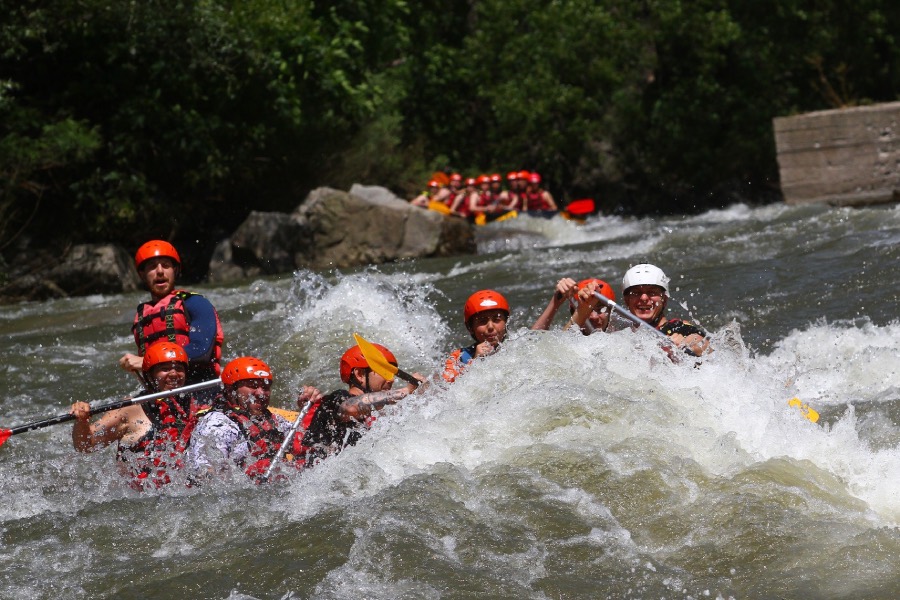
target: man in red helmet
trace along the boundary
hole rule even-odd
[[[229,362],[222,371],[223,392],[218,398],[213,408],[202,413],[191,438],[188,456],[191,469],[196,476],[207,476],[225,471],[232,465],[236,465],[255,481],[261,481],[268,471],[272,461],[293,424],[283,417],[268,410],[273,375],[269,366],[260,359],[253,357],[239,357]],[[298,399],[298,407],[303,407],[308,400],[317,401],[315,390],[305,390]],[[294,438],[299,440],[302,433],[297,433]],[[287,459],[292,460],[296,455],[292,453]],[[302,425],[309,424],[307,417]]]
[[[117,457],[124,473],[133,478],[133,486],[140,490],[149,485],[157,487],[170,482],[170,470],[181,467],[181,456],[188,444],[198,413],[203,407],[193,396],[171,396],[106,412],[93,424],[90,420],[90,405],[85,402],[75,402],[69,411],[75,418],[72,434],[73,447],[80,452],[90,452],[117,442]],[[142,358],[142,376],[146,384],[146,393],[177,389],[185,385],[188,357],[183,347],[163,340],[149,347]]]
[[[141,371],[142,357],[148,346],[162,339],[177,343],[183,347],[189,358],[187,383],[197,383],[218,377],[222,343],[224,339],[220,322],[216,311],[210,302],[203,296],[175,288],[175,280],[180,272],[181,260],[176,250],[170,243],[160,240],[152,240],[139,248],[135,256],[135,265],[140,276],[150,293],[151,300],[138,305],[132,328],[138,350],[137,354],[126,353],[119,361],[123,369],[137,373]]]
[[[359,346],[355,346],[345,351],[340,360],[340,378],[349,388],[333,391],[323,397],[316,388],[305,387],[299,400],[313,400],[312,417],[302,441],[307,450],[306,462],[310,467],[315,462],[356,443],[364,431],[375,420],[374,412],[396,403],[417,389],[412,383],[398,390],[392,390],[394,379],[388,380],[371,369]],[[392,352],[380,344],[373,344],[388,363],[398,366],[397,360]],[[414,377],[425,383],[424,377],[414,372]],[[315,401],[317,394],[320,399]]]
[[[597,331],[606,331],[610,316],[608,308],[604,306],[594,306],[593,292],[597,292],[610,299],[615,301],[615,294],[612,288],[607,282],[595,278],[585,279],[576,283],[572,278],[563,278],[557,284],[552,297],[544,311],[531,327],[532,330],[547,330],[562,304],[568,301],[572,318],[566,326],[578,325],[585,336]]]
[[[481,290],[471,295],[464,306],[464,321],[467,329],[475,341],[473,345],[455,350],[446,361],[443,376],[446,381],[453,382],[473,359],[493,354],[505,339],[507,331],[507,324],[510,312],[509,304],[503,295],[493,290]]]

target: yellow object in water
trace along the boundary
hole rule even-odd
[[[819,419],[819,413],[804,403],[799,398],[795,397],[787,401],[790,406],[798,408],[805,417],[812,422],[816,424]]]

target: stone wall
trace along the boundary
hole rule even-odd
[[[820,202],[838,205],[864,205],[900,201],[900,102],[817,112],[773,119],[782,191],[786,202],[792,204]]]

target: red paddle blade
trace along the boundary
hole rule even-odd
[[[595,209],[595,203],[593,199],[586,199],[574,200],[567,205],[565,210],[570,214],[580,216],[592,213]]]
[[[8,429],[3,429],[1,430],[0,431],[0,446],[2,446],[12,434],[12,430]]]

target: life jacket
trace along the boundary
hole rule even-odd
[[[185,347],[190,343],[190,323],[184,305],[185,300],[196,294],[182,290],[176,290],[154,303],[145,302],[138,305],[132,329],[139,355],[143,356],[147,347],[162,338]],[[214,310],[216,322],[216,333],[212,358],[210,362],[211,370],[210,377],[217,377],[220,373],[221,349],[224,338],[218,315]],[[189,373],[189,382],[200,381],[204,379]]]
[[[542,211],[553,210],[546,200],[542,191],[538,191],[536,192],[525,192],[523,195],[527,204],[527,211]]]
[[[445,369],[442,375],[445,380],[452,383],[462,372],[466,366],[475,356],[477,344],[471,345],[473,346],[458,349],[452,352],[445,364]]]
[[[706,338],[707,334],[702,328],[680,319],[671,319],[656,328],[667,336],[675,334],[679,334],[685,337],[696,334]],[[690,349],[685,347],[682,351],[691,356],[698,356]]]
[[[284,439],[284,433],[278,430],[276,418],[271,412],[267,411],[264,417],[252,417],[244,410],[230,406],[222,413],[239,426],[250,447],[250,454],[241,464],[247,475],[256,481],[261,482],[268,470]]]
[[[459,215],[463,217],[467,217],[471,214],[471,210],[469,206],[469,199],[470,193],[463,189],[459,194],[457,194],[450,203],[451,208],[456,201],[461,193],[463,197],[458,206],[456,211]]]
[[[361,438],[364,431],[376,420],[373,415],[362,421],[343,422],[338,419],[338,411],[341,404],[348,398],[352,396],[348,390],[335,390],[324,397],[307,413],[310,417],[308,425],[299,446],[295,443],[295,450],[304,452],[306,466],[311,466],[330,455],[338,453],[345,447],[354,445]]]
[[[149,430],[133,445],[125,447],[120,445],[117,449],[117,459],[122,462],[126,473],[132,477],[132,488],[143,490],[152,487],[158,488],[171,482],[169,472],[183,467],[182,456],[186,450],[193,430],[197,422],[197,414],[203,408],[194,397],[177,396],[156,400],[141,406],[151,425]]]
[[[492,191],[479,191],[479,200],[477,204],[475,212],[482,211],[489,212],[495,210],[499,199],[499,196]]]

